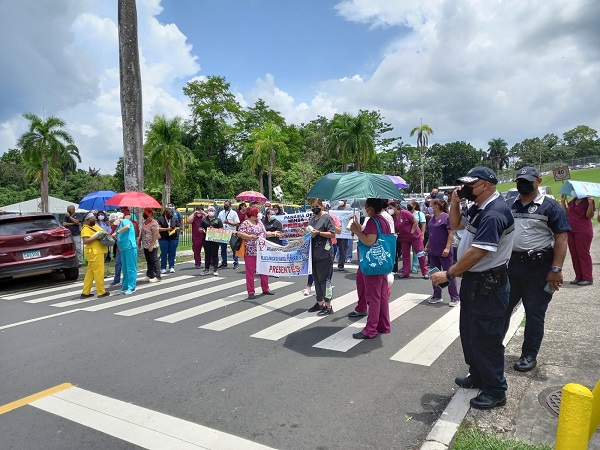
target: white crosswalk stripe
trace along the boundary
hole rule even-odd
[[[328,316],[318,316],[316,312],[303,312],[303,313],[285,320],[268,328],[251,335],[252,337],[276,341],[290,334],[308,326]],[[353,291],[338,298],[334,298],[332,302],[332,307],[336,310],[341,310],[358,301],[357,291]]]
[[[236,293],[222,299],[215,300],[205,304],[200,305],[175,313],[155,319],[157,321],[169,323],[174,323],[212,311],[229,305],[244,299],[248,296],[246,292]],[[293,283],[287,282],[276,282],[270,284],[270,288],[275,290]]]
[[[285,307],[301,300],[305,298],[302,292],[297,292],[272,301],[259,305],[247,310],[210,323],[199,327],[200,328],[218,331],[222,331],[229,328]],[[264,299],[269,297],[259,296],[256,299]]]
[[[447,313],[430,326],[389,359],[408,363],[430,366],[450,345],[459,335],[459,325],[460,307],[454,307]]]
[[[352,338],[352,334],[362,330],[366,323],[367,318],[365,317],[341,330],[333,335],[314,345],[313,347],[342,352],[346,352],[363,341]],[[429,298],[429,295],[417,294],[404,294],[404,295],[389,304],[390,313],[390,323],[398,318],[419,304],[425,299]]]

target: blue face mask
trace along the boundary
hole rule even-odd
[[[434,199],[437,198],[437,194],[431,194],[430,197]]]

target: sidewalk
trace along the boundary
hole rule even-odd
[[[600,378],[600,296],[597,291],[600,280],[600,227],[595,223],[594,230],[595,236],[591,247],[595,285],[584,287],[576,287],[568,283],[575,278],[569,253],[567,253],[563,271],[565,283],[559,292],[555,294],[546,314],[545,333],[536,368],[532,372],[522,373],[513,370],[514,362],[520,357],[524,328],[519,326],[506,347],[505,369],[508,386],[508,400],[506,406],[487,411],[470,409],[464,419],[483,431],[493,433],[503,438],[516,438],[527,443],[555,445],[558,416],[545,407],[547,395],[561,390],[564,385],[572,382],[582,384],[592,389]],[[588,446],[588,450],[600,450],[600,432],[596,432]],[[426,448],[446,448],[431,441]],[[455,397],[469,391],[459,389]]]

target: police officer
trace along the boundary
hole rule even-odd
[[[529,371],[536,367],[536,359],[543,339],[545,314],[552,296],[552,292],[557,291],[563,282],[562,267],[566,255],[568,235],[571,227],[564,211],[557,201],[540,193],[538,188],[542,181],[536,168],[529,166],[519,170],[516,179],[519,196],[509,202],[515,222],[515,237],[508,271],[511,288],[509,306],[506,312],[505,333],[508,329],[512,312],[518,303],[522,300],[526,315],[526,321],[521,356],[514,365],[514,369],[521,372]]]
[[[497,178],[493,170],[480,166],[470,170],[467,175],[457,180],[463,186],[452,193],[452,206],[450,210],[450,223],[454,230],[466,229],[459,245],[457,262],[446,271],[432,274],[431,281],[438,285],[461,275],[463,279],[460,290],[461,306],[459,327],[465,361],[469,366],[469,376],[457,377],[454,382],[460,387],[481,389],[480,395],[470,400],[472,408],[487,409],[505,405],[507,385],[504,375],[504,347],[503,343],[505,315],[509,300],[509,285],[507,273],[507,263],[511,255],[514,235],[514,220],[509,207],[496,190]],[[475,203],[461,215],[460,204],[465,199]]]

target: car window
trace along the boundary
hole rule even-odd
[[[6,236],[27,234],[30,233],[55,229],[59,227],[59,223],[55,218],[45,217],[41,217],[39,218],[33,218],[25,220],[19,219],[4,222],[0,222],[0,236]]]

